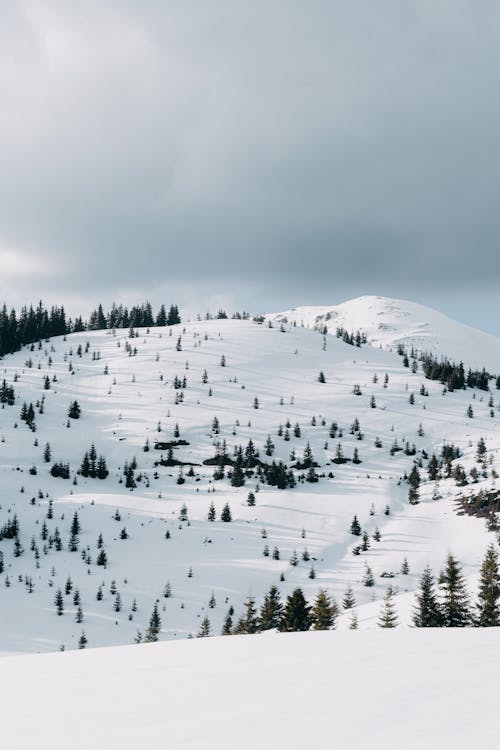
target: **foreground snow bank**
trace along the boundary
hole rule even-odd
[[[33,748],[107,748],[167,747],[188,750],[214,748],[288,748],[370,750],[377,748],[461,748],[494,746],[497,730],[497,682],[500,666],[497,630],[390,631],[309,633],[215,638],[2,659],[2,746],[14,750]]]

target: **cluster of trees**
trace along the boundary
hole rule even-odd
[[[98,456],[94,445],[92,444],[89,450],[84,454],[79,471],[80,475],[87,478],[91,478],[106,479],[109,473],[104,456]]]
[[[32,403],[28,404],[24,402],[21,409],[20,415],[20,419],[23,421],[34,431],[36,430],[35,421],[35,415],[34,408]]]
[[[23,307],[19,314],[12,308],[9,314],[5,305],[0,312],[0,357],[17,351],[24,345],[53,336],[64,335],[69,331],[69,325],[66,320],[64,307],[52,307],[49,312],[40,301],[36,309]]]
[[[447,557],[444,568],[437,579],[438,591],[431,568],[426,566],[420,581],[413,617],[415,627],[465,627],[470,626],[491,627],[500,625],[500,574],[498,560],[498,553],[493,545],[489,546],[482,562],[477,603],[472,605],[462,572],[461,566],[451,553]]]
[[[106,314],[101,304],[91,313],[88,323],[79,316],[73,321],[66,318],[64,307],[52,306],[49,311],[40,301],[37,307],[23,307],[18,314],[13,307],[9,312],[5,304],[0,311],[0,357],[17,351],[27,344],[72,332],[110,328],[149,327],[179,324],[181,320],[177,306],[172,304],[168,310],[163,304],[155,315],[149,302],[130,308],[114,304]]]
[[[224,622],[222,635],[253,633],[261,632],[272,629],[276,629],[281,632],[289,632],[306,631],[311,628],[315,630],[326,630],[334,628],[340,611],[340,607],[334,598],[324,589],[320,589],[316,598],[312,605],[308,603],[301,588],[296,588],[283,602],[278,588],[274,584],[265,596],[259,611],[254,596],[248,596],[244,606],[244,613],[233,623],[234,609],[230,608]]]
[[[120,328],[151,327],[180,324],[181,320],[177,305],[172,304],[167,312],[165,305],[162,304],[156,316],[149,301],[144,304],[133,306],[130,310],[122,305],[117,305],[114,303],[109,311],[105,313],[101,303],[91,314],[86,329],[93,330]]]
[[[468,388],[476,388],[487,391],[489,388],[489,381],[494,377],[483,368],[481,371],[469,369],[466,375],[462,361],[458,364],[451,362],[447,359],[439,359],[434,355],[430,353],[424,353],[420,357],[424,374],[427,379],[436,380],[446,385],[447,389],[451,391]],[[405,365],[409,361],[405,355]]]
[[[350,332],[342,326],[338,326],[336,329],[336,337],[342,339],[344,342],[354,346],[361,347],[361,345],[367,343],[367,339],[366,335],[358,330],[355,334],[352,331]],[[327,333],[326,325],[322,332],[323,334]]]
[[[15,392],[14,387],[8,384],[4,378],[0,387],[0,404],[4,404],[6,403],[11,406],[15,404]]]

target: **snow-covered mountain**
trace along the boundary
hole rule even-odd
[[[5,653],[75,648],[84,629],[89,646],[129,644],[147,627],[155,602],[161,618],[160,641],[196,635],[206,617],[212,633],[219,634],[229,613],[235,625],[249,596],[255,596],[257,608],[272,583],[278,586],[283,598],[299,586],[311,602],[322,586],[340,602],[348,586],[353,588],[360,629],[375,628],[388,581],[396,588],[399,625],[410,624],[413,593],[426,563],[438,572],[449,549],[461,560],[472,596],[484,550],[494,538],[481,519],[457,514],[457,499],[494,491],[500,469],[499,399],[494,380],[490,392],[472,389],[446,392],[441,383],[425,379],[419,365],[404,368],[401,356],[373,345],[354,347],[332,335],[320,335],[311,328],[283,324],[271,327],[248,320],[213,320],[139,331],[132,338],[126,330],[85,332],[41,342],[2,359],[2,378],[14,390],[13,405],[6,395],[0,414],[0,546],[2,552],[0,650]],[[438,482],[431,481],[426,467],[433,453],[442,461],[444,443],[459,450]],[[109,475],[103,480],[80,473],[92,444],[105,459]],[[407,476],[416,464],[421,476],[419,504],[409,505]],[[240,487],[230,480],[238,456],[234,446],[241,446],[244,460]],[[350,533],[355,513],[368,538],[367,549],[359,551],[361,538]],[[377,325],[367,316],[342,324],[368,332]],[[69,406],[76,400],[82,411],[78,419],[68,418]],[[351,612],[339,616],[338,630],[350,628]],[[478,464],[478,442],[483,437],[487,452]],[[365,586],[367,566],[373,571],[374,586]],[[61,615],[53,604],[59,589],[62,595]],[[80,529],[70,539],[75,511]],[[227,503],[233,520],[220,520]],[[25,420],[32,404],[34,420]],[[14,515],[20,523],[16,541]],[[406,557],[410,571],[401,572]]]
[[[327,327],[330,333],[335,333],[336,328],[341,327],[350,332],[362,331],[372,345],[395,350],[400,344],[409,349],[413,347],[422,352],[432,352],[440,357],[445,356],[458,363],[462,360],[467,367],[485,368],[494,373],[500,373],[500,340],[496,337],[451,319],[437,311],[413,302],[377,296],[362,296],[334,306],[319,306],[299,307],[279,313],[270,314],[266,317],[277,324],[285,320],[300,326],[316,329]]]

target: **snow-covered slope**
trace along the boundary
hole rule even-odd
[[[160,639],[180,639],[197,632],[204,617],[208,616],[212,633],[219,634],[231,606],[235,625],[248,596],[254,595],[258,607],[271,584],[278,585],[283,598],[299,585],[311,602],[323,586],[340,601],[348,585],[353,587],[361,628],[374,628],[388,580],[400,591],[397,603],[401,625],[409,623],[409,599],[427,562],[437,572],[451,549],[463,565],[472,593],[483,553],[493,538],[482,520],[455,514],[455,499],[494,487],[500,467],[499,394],[471,390],[443,393],[442,385],[404,367],[399,355],[367,345],[360,349],[300,326],[284,331],[247,321],[216,320],[145,331],[130,339],[127,331],[102,331],[67,335],[3,358],[2,375],[15,390],[15,404],[0,407],[0,528],[18,514],[22,554],[11,539],[0,540],[4,569],[0,576],[0,651],[5,653],[75,648],[84,629],[90,646],[132,643],[138,630],[144,631],[157,601],[161,618]],[[246,449],[251,438],[263,464],[282,461],[295,474],[296,486],[280,490],[248,468],[243,487],[230,486],[227,465],[224,478],[214,479],[214,466],[204,464],[226,440],[228,455],[234,458],[234,445]],[[453,442],[463,454],[459,460],[468,474],[476,464],[476,446],[482,436],[486,442],[488,463],[478,467],[478,477],[459,487],[450,476],[436,484],[428,479],[426,463],[434,451],[439,457],[443,442]],[[110,475],[101,481],[77,473],[91,442],[106,459]],[[154,450],[155,441],[175,440],[176,428],[185,444],[173,449],[174,459],[183,462],[183,483],[179,485],[180,467],[155,465],[169,450]],[[405,478],[416,461],[421,463],[420,505],[409,505]],[[307,472],[294,467],[309,443],[317,465],[318,482],[306,482]],[[370,548],[357,556],[352,553],[361,540],[349,532],[354,513],[369,536]],[[34,406],[36,432],[19,419],[23,401]],[[81,524],[76,551],[69,551],[70,527],[76,510]],[[50,476],[53,462],[69,463],[70,480]],[[136,459],[135,489],[125,487],[124,468]],[[82,410],[80,420],[67,419],[68,405],[77,398]],[[63,592],[64,612],[58,616],[53,602],[58,588]],[[375,586],[362,585],[367,563],[373,569]],[[224,504],[229,503],[233,521],[220,521]],[[97,565],[100,545],[107,553],[107,567]],[[347,463],[334,463],[339,444]],[[349,627],[348,613],[339,618],[339,629]],[[274,445],[272,457],[265,454],[268,435]],[[408,557],[410,574],[401,574],[403,558]],[[52,453],[49,463],[42,459],[47,442]],[[213,502],[216,521],[206,518]],[[255,494],[255,507],[247,504],[250,491]],[[188,521],[178,519],[185,504]],[[78,588],[82,617],[74,596]],[[352,462],[357,449],[361,463]],[[471,404],[474,418],[465,416]],[[378,527],[382,539],[372,539]]]
[[[352,750],[423,750],[494,748],[498,743],[497,678],[500,667],[497,632],[493,630],[457,630],[318,633],[242,636],[47,655],[10,658],[2,660],[2,747],[14,750],[40,748],[84,750],[134,750],[138,747],[166,747],[187,750],[249,750],[273,748],[329,750],[333,747]]]
[[[484,332],[453,320],[435,310],[412,302],[377,296],[364,296],[333,306],[316,306],[302,307],[266,316],[277,323],[286,320],[297,325],[319,329],[326,325],[330,333],[334,334],[337,327],[341,327],[350,332],[359,330],[364,333],[371,344],[388,349],[396,349],[399,344],[448,358],[457,363],[462,360],[466,366],[477,368],[485,367],[495,374],[500,373],[500,339]]]

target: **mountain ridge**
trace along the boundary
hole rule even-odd
[[[287,321],[293,324],[319,330],[326,326],[329,333],[335,333],[337,326],[351,332],[361,331],[371,345],[393,350],[401,345],[409,349],[413,347],[421,352],[429,352],[439,357],[445,357],[457,363],[461,361],[468,367],[480,368],[484,367],[493,374],[500,374],[500,338],[452,319],[438,311],[420,304],[404,300],[380,296],[364,295],[336,305],[324,306],[302,306],[276,313],[269,313],[264,317],[275,325]]]

